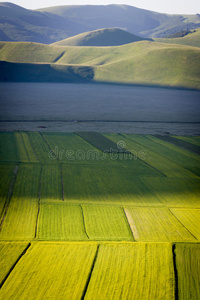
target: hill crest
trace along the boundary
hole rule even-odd
[[[54,45],[61,46],[117,46],[144,40],[152,40],[146,38],[140,37],[132,34],[126,31],[119,28],[103,28],[97,30],[86,32],[63,40],[58,42],[54,43]]]
[[[200,27],[200,15],[169,15],[142,9],[133,6],[125,5],[102,5],[60,6],[38,9],[40,10],[30,10],[9,2],[0,2],[0,41],[28,41],[49,44],[71,37],[84,32],[93,31],[102,28],[121,28],[134,35],[149,38],[162,38],[168,35],[176,33],[177,31],[192,30]]]

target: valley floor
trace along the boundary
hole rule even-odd
[[[200,299],[200,267],[200,197],[200,140],[199,136],[147,135],[84,132],[68,133],[60,132],[14,131],[0,133],[0,172],[1,192],[0,211],[1,215],[0,230],[0,299],[7,299],[124,299],[171,299]]]

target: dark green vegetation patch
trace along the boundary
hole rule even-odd
[[[191,151],[197,154],[200,154],[200,146],[194,145],[185,141],[178,139],[175,138],[170,136],[161,136],[157,135],[157,137],[167,142],[171,143],[180,147]]]
[[[109,153],[130,153],[129,151],[123,148],[122,144],[120,144],[120,142],[117,144],[110,140],[104,136],[97,132],[76,132],[77,134],[95,147],[102,151],[102,152]]]

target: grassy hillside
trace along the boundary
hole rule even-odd
[[[84,79],[97,82],[132,84],[159,85],[164,86],[175,86],[200,89],[200,49],[196,47],[163,43],[159,43],[148,41],[141,41],[125,45],[112,47],[95,47],[51,46],[33,43],[18,43],[0,42],[0,61],[7,61],[0,64],[4,71],[1,74],[1,80],[14,81],[43,81],[68,82],[79,81]],[[12,62],[12,64],[5,63]]]
[[[166,43],[170,43],[186,45],[197,47],[200,47],[200,27],[193,32],[190,33],[183,37],[175,38],[160,38],[154,39],[154,41],[159,42]]]
[[[132,34],[126,31],[122,30],[118,28],[104,28],[97,30],[88,32],[80,34],[70,38],[61,41],[56,43],[54,43],[54,45],[61,46],[116,46],[130,43],[138,41],[145,40],[146,39]]]

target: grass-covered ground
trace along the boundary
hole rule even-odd
[[[3,132],[0,135],[2,147],[0,151],[1,209],[0,236],[1,269],[0,280],[0,299],[44,299],[53,296],[57,299],[173,299],[199,299],[199,272],[200,228],[199,224],[200,210],[200,182],[199,173],[200,159],[196,151],[200,149],[199,137],[168,136],[168,140],[150,135],[138,135],[75,133]]]
[[[14,81],[59,82],[75,82],[79,81],[100,82],[123,84],[136,84],[166,86],[200,89],[199,75],[200,49],[197,47],[159,42],[141,41],[120,46],[110,47],[87,47],[46,45],[42,44],[23,42],[0,42],[0,56],[2,72],[0,79],[2,81]]]
[[[195,30],[188,34],[183,37],[175,38],[161,38],[153,39],[157,42],[165,43],[178,44],[187,45],[196,47],[200,47],[200,28],[198,28]]]

